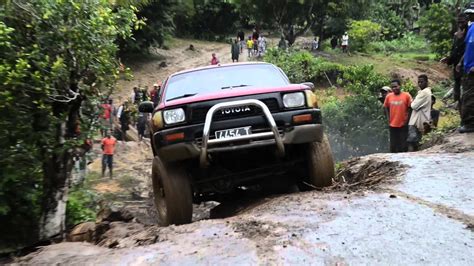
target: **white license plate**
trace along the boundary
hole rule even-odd
[[[215,134],[216,139],[224,139],[237,137],[241,136],[250,135],[251,133],[251,127],[249,126],[250,127],[245,127],[229,129],[216,131]]]

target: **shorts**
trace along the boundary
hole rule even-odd
[[[109,166],[107,167],[112,168],[113,162],[113,155],[103,154],[102,161],[102,165],[105,166]]]

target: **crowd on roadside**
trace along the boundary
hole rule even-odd
[[[156,105],[158,104],[160,95],[159,94],[161,87],[160,83],[155,83],[150,91],[147,85],[143,87],[139,85],[134,87],[129,97],[121,102],[118,106],[115,106],[112,98],[105,98],[99,107],[100,112],[99,117],[99,126],[102,138],[101,143],[101,147],[103,152],[102,159],[102,177],[108,167],[110,178],[112,178],[113,168],[113,157],[117,140],[114,136],[116,136],[124,142],[127,138],[127,132],[130,128],[132,126],[136,127],[139,139],[141,142],[146,135],[148,123],[150,117],[150,113],[144,113],[139,111],[139,105],[145,101],[151,101]]]
[[[425,74],[418,77],[418,85],[419,89],[414,101],[410,94],[401,90],[401,84],[399,80],[393,80],[390,87],[383,87],[380,92],[380,100],[382,101],[389,124],[390,144],[390,151],[395,152],[416,151],[419,147],[422,135],[430,132],[432,128],[437,127],[440,112],[432,107],[437,99],[432,93],[431,89],[428,85],[428,78]],[[454,86],[452,90],[453,93],[446,96],[443,100],[452,95],[459,111],[461,122],[457,132],[462,133],[469,133],[474,132],[474,26],[474,2],[470,2],[459,15],[457,19],[457,30],[453,37],[452,49],[450,55],[442,59],[441,62],[453,67]]]
[[[385,86],[380,89],[379,99],[383,105],[389,126],[390,152],[394,153],[412,151],[418,151],[422,135],[430,132],[437,127],[440,114],[440,112],[433,107],[436,102],[436,97],[432,94],[432,90],[429,86],[429,80],[427,75],[423,74],[418,76],[418,91],[414,100],[408,92],[403,92],[401,80],[396,79],[392,80],[390,86]]]

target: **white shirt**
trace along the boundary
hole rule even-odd
[[[349,36],[347,35],[343,35],[342,38],[342,45],[348,45],[349,40]]]
[[[408,125],[416,126],[419,130],[423,132],[424,128],[423,123],[428,122],[431,118],[431,105],[432,95],[431,88],[428,87],[424,89],[419,91],[411,104],[412,112]]]

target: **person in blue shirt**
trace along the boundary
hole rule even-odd
[[[461,100],[461,126],[459,129],[459,133],[465,133],[474,132],[474,28],[472,25],[474,22],[474,2],[469,4],[464,12],[467,16],[468,22],[469,20],[469,25],[465,40],[465,50],[462,62],[464,74],[463,75],[462,93]]]

